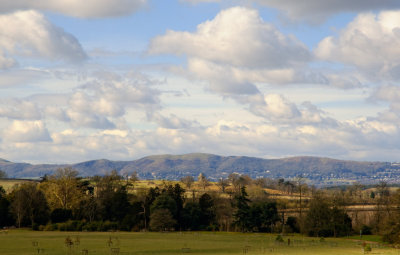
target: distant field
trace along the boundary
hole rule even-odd
[[[301,236],[284,236],[284,243],[278,244],[274,242],[276,235],[266,234],[257,234],[196,232],[148,233],[116,232],[110,233],[58,232],[37,232],[25,230],[14,230],[7,232],[0,233],[0,254],[5,255],[38,254],[65,255],[79,254],[112,255],[122,255],[179,254],[183,253],[196,254],[252,254],[256,255],[260,254],[315,255],[330,255],[337,254],[342,255],[363,254],[362,243],[358,240],[327,238],[322,242],[316,238],[305,238]],[[380,254],[397,255],[399,250],[381,246],[375,243],[371,243],[372,250],[370,254]],[[72,242],[69,246],[64,243],[68,236]],[[290,238],[290,246],[288,246],[288,238]]]
[[[25,182],[29,182],[30,180],[11,179],[0,179],[0,186],[2,186],[5,190],[6,192],[10,192],[12,188],[13,187],[18,184],[24,183]]]

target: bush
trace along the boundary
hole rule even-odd
[[[50,216],[52,223],[56,223],[65,222],[71,219],[72,219],[72,210],[59,208],[57,208],[52,211]]]
[[[278,235],[275,240],[276,242],[283,243],[284,241],[284,240],[281,235]]]
[[[43,230],[46,231],[53,231],[58,230],[58,228],[57,224],[47,224],[46,227],[45,225]]]
[[[89,231],[91,232],[96,231],[100,231],[102,222],[94,221],[93,222],[89,222],[85,224],[82,228],[83,231]]]
[[[100,231],[109,231],[114,230],[112,231],[118,230],[118,224],[119,223],[115,222],[106,221],[105,223],[104,221],[102,225],[101,223],[101,227]]]
[[[371,252],[372,250],[371,246],[369,245],[371,244],[366,244],[364,247],[364,252]]]
[[[58,230],[63,231],[82,231],[82,228],[84,223],[80,221],[74,221],[70,220],[64,223],[59,223],[57,224]]]
[[[371,235],[372,233],[372,228],[370,226],[364,225],[361,227],[362,235]]]

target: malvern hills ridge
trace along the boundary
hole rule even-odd
[[[400,175],[400,165],[388,162],[364,162],[315,157],[294,157],[278,159],[266,159],[242,156],[222,156],[198,153],[181,155],[160,155],[150,156],[131,161],[112,161],[104,159],[90,161],[74,164],[42,164],[14,163],[0,158],[0,169],[6,172],[10,178],[35,178],[54,173],[56,169],[64,167],[71,167],[77,170],[83,176],[103,175],[115,169],[123,176],[136,171],[140,179],[156,179],[177,180],[186,175],[196,176],[203,172],[211,181],[226,177],[231,173],[246,174],[253,178],[263,177],[274,178],[294,178],[300,175],[314,183],[357,181],[365,183],[371,183],[379,181],[398,182]]]

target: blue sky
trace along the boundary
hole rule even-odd
[[[196,152],[276,158],[305,155],[357,160],[399,161],[400,143],[400,75],[400,2],[393,0],[372,1],[316,0],[295,1],[261,0],[244,1],[236,0],[125,0],[51,1],[7,0],[0,2],[0,158],[18,162],[47,163],[67,163],[103,158],[115,160],[130,160],[153,154],[180,154]]]

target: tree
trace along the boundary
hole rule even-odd
[[[239,180],[240,175],[236,173],[231,173],[230,175],[229,173],[228,179],[233,188],[233,191],[234,193],[238,193],[240,191]]]
[[[99,204],[93,194],[89,194],[82,199],[79,204],[78,209],[74,210],[74,217],[77,219],[84,220],[88,222],[91,222],[97,219],[98,219],[99,213]]]
[[[301,221],[302,219],[302,198],[304,190],[304,178],[300,175],[296,177],[297,186],[299,195],[299,217]]]
[[[123,219],[130,209],[129,196],[126,189],[126,185],[123,184],[122,177],[118,175],[117,171],[113,170],[111,173],[104,176],[95,178],[96,182],[96,196],[98,203],[98,208],[103,220],[122,221]]]
[[[234,214],[233,213],[234,219],[234,224],[240,228],[243,233],[246,230],[250,230],[251,221],[250,214],[250,207],[248,203],[251,201],[247,198],[248,196],[245,187],[242,187],[240,193],[241,194],[236,195],[234,201],[235,199],[235,206],[236,210]]]
[[[374,232],[377,233],[381,232],[385,222],[388,218],[391,218],[391,212],[390,191],[388,187],[386,182],[380,182],[376,187],[376,191],[377,199],[375,199],[376,203],[376,208],[374,216],[373,223]]]
[[[182,183],[185,184],[186,188],[190,190],[192,185],[194,182],[194,178],[191,176],[184,176],[186,177],[182,177],[181,180]]]
[[[59,208],[72,210],[77,208],[83,196],[83,192],[78,188],[79,186],[78,172],[70,167],[65,168],[60,168],[52,175],[48,176],[47,180],[41,184],[41,188],[45,193],[48,202],[51,208],[54,209]]]
[[[331,212],[329,206],[330,206],[327,202],[326,198],[320,194],[315,195],[310,202],[309,208],[305,220],[305,226],[304,226],[306,234],[310,236],[324,237],[333,235],[333,231],[331,228]]]
[[[332,220],[333,236],[336,237],[349,235],[350,232],[351,234],[352,228],[352,220],[344,210],[334,206],[331,210],[331,214]]]
[[[225,193],[225,188],[229,186],[229,180],[228,180],[224,178],[220,178],[217,183],[217,185],[220,189],[222,193]]]
[[[178,183],[174,185],[175,186],[169,185],[165,186],[163,190],[162,189],[162,194],[164,194],[164,193],[168,195],[172,198],[174,199],[176,206],[176,213],[174,214],[173,215],[176,220],[178,225],[177,227],[180,227],[181,223],[181,213],[183,208],[184,200],[185,200],[184,197],[185,191]]]
[[[313,236],[321,236],[325,237],[330,236],[341,236],[348,235],[352,230],[351,219],[344,210],[339,208],[337,205],[329,203],[329,201],[326,197],[321,194],[317,193],[312,199],[310,203],[309,209],[306,216],[305,223],[305,230],[308,235]]]
[[[250,206],[250,226],[253,230],[261,232],[270,232],[271,230],[271,226],[275,225],[276,222],[280,220],[278,213],[277,206],[276,202],[261,202],[259,203],[255,203]]]
[[[36,183],[25,183],[13,190],[11,194],[12,200],[11,205],[11,209],[17,221],[18,227],[20,227],[25,223],[30,224],[33,228],[37,224],[46,224],[49,218],[49,209],[44,193],[38,189]]]
[[[12,225],[12,220],[10,216],[10,203],[6,195],[6,193],[3,187],[1,185],[0,188],[0,227],[2,227]]]
[[[0,171],[0,179],[4,179],[7,178],[7,173],[5,171],[1,170]]]
[[[168,209],[161,209],[163,208],[153,211],[150,217],[150,228],[155,231],[170,230],[176,223],[171,213]]]
[[[396,189],[398,190],[391,196],[391,201],[390,205],[394,208],[396,209],[393,213],[392,217],[388,217],[381,228],[381,233],[383,237],[383,241],[391,243],[400,244],[400,193],[400,189]]]
[[[141,205],[144,224],[144,229],[147,230],[148,228],[148,222],[150,221],[151,207],[151,206],[157,197],[160,196],[160,191],[158,187],[154,188],[151,188],[147,190],[143,189],[138,191],[138,199]]]
[[[185,205],[182,212],[182,228],[185,230],[191,230],[193,231],[200,230],[201,222],[201,216],[202,212],[199,204],[195,202],[189,202],[185,204]]]
[[[175,201],[169,194],[165,193],[162,194],[156,198],[152,204],[150,209],[151,213],[155,212],[157,210],[161,209],[165,209],[169,211],[174,218],[176,218],[177,210],[177,206]]]
[[[230,200],[223,197],[215,197],[214,200],[215,209],[216,217],[216,221],[221,231],[230,231],[231,229],[233,217],[234,208],[231,206],[233,206]]]
[[[200,224],[205,227],[207,227],[214,223],[215,219],[215,214],[214,201],[210,195],[206,193],[204,193],[199,199],[199,204],[201,212],[200,219]]]

